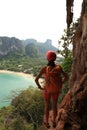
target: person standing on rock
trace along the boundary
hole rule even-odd
[[[49,127],[50,129],[49,121],[48,123],[49,113],[49,109],[51,98],[52,100],[53,116],[53,125],[54,129],[56,127],[56,123],[57,109],[57,103],[58,99],[63,83],[66,81],[67,77],[66,73],[65,73],[60,65],[55,64],[56,57],[57,57],[55,52],[51,50],[50,50],[46,52],[46,56],[48,63],[46,66],[42,67],[35,79],[35,81],[39,89],[43,90],[44,104],[45,108],[44,109],[45,120],[44,123],[48,129]],[[44,84],[43,86],[40,84],[39,80],[43,75],[44,80]]]

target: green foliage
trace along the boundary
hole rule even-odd
[[[67,76],[67,82],[63,85],[62,92],[60,99],[59,103],[60,102],[61,102],[68,91],[69,89],[69,80],[71,73],[72,62],[72,58],[71,55],[66,58],[64,60],[62,64],[62,67],[65,72],[66,72]]]
[[[30,89],[21,92],[19,96],[15,98],[12,102],[12,105],[16,108],[13,110],[18,112],[15,114],[19,114],[25,118],[28,122],[33,122],[31,123],[37,127],[38,127],[38,125],[41,125],[43,116],[43,106],[44,108],[43,103],[42,93],[37,89],[32,87],[31,87],[28,88]]]
[[[71,53],[71,49],[73,48],[71,47],[72,46],[71,33],[70,30],[64,30],[64,35],[63,34],[61,40],[59,41],[59,48],[62,48],[58,50],[58,53],[61,54],[64,58],[67,58],[70,52]],[[69,33],[67,34],[67,33]],[[68,35],[68,36],[67,36]]]
[[[20,72],[24,72],[30,74],[34,74],[35,76],[41,67],[42,66],[46,65],[47,63],[46,59],[42,57],[38,58],[31,58],[27,56],[20,56],[22,57],[18,56],[18,57],[13,56],[7,57],[9,56],[2,58],[0,58],[0,69],[3,70],[1,69],[15,71]]]
[[[61,38],[58,42],[59,44],[59,48],[58,53],[60,54],[65,58],[67,58],[72,51],[72,39],[78,25],[79,20],[75,21],[77,22],[71,24],[70,28],[64,30],[64,33]]]
[[[26,49],[26,54],[30,56],[31,57],[36,57],[40,56],[39,51],[36,45],[32,43],[27,45],[26,44],[25,51]]]
[[[69,76],[70,76],[72,64],[72,56],[67,56],[69,57],[65,58],[62,64],[62,66],[64,70],[68,75]]]
[[[16,130],[26,130],[26,128],[24,124],[23,120],[19,115],[15,121],[14,121],[13,125],[13,129]]]
[[[30,87],[26,90],[24,90],[20,92],[20,94],[13,99],[11,105],[12,103],[12,105],[6,108],[5,107],[0,110],[0,130],[41,130],[42,128],[43,111],[44,106],[43,101],[42,92],[38,90],[39,89],[32,87]]]

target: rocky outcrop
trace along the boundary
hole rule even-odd
[[[68,92],[62,102],[58,110],[58,115],[56,119],[56,124],[57,124],[56,128],[53,128],[52,125],[52,111],[50,111],[49,122],[50,126],[51,126],[49,130],[87,130],[87,103],[86,104],[87,98],[87,74],[83,75],[83,76],[80,82],[80,83],[75,86],[70,90]],[[48,130],[47,129],[44,125],[44,130]]]
[[[70,81],[70,89],[64,98],[58,110],[58,113],[56,121],[57,125],[55,129],[52,128],[52,126],[49,130],[87,130],[87,0],[83,0],[81,16],[80,20],[79,25],[74,35],[73,40],[73,58],[72,71]],[[49,116],[50,126],[52,123],[52,115],[50,112],[51,116],[51,120]],[[44,126],[44,130],[47,130],[45,127]],[[67,0],[69,2],[73,0]]]
[[[58,114],[58,121],[57,121],[58,123],[57,128],[58,126],[58,130],[67,130],[65,129],[70,130],[85,130],[87,129],[87,125],[86,120],[87,122],[87,103],[86,105],[87,97],[87,74],[83,75],[83,76],[80,82],[80,83],[73,87],[67,94],[62,102],[62,104],[60,106]],[[60,125],[61,124],[63,125]]]
[[[46,51],[51,50],[57,51],[57,48],[52,45],[52,41],[49,39],[45,40],[47,41],[42,43],[40,42],[36,42],[38,41],[34,39],[20,40],[14,37],[0,37],[0,55],[1,57],[5,56],[9,54],[16,54],[21,55],[19,54],[23,55],[27,55],[33,58],[36,58],[42,56],[46,57],[45,56]]]
[[[24,54],[25,50],[24,51],[24,46],[22,44],[21,40],[18,39],[14,37],[11,38],[7,37],[0,37],[0,56],[4,56],[12,52],[16,52],[16,51],[20,53],[20,52]]]

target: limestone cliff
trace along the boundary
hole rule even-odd
[[[70,89],[64,98],[58,110],[58,115],[56,120],[57,124],[57,127],[54,129],[51,127],[49,130],[87,130],[87,0],[83,0],[82,7],[81,15],[79,25],[76,32],[75,33],[73,39],[73,57],[72,72],[70,80]],[[49,118],[50,126],[52,123],[52,112],[50,112],[50,116]],[[73,1],[71,0],[67,0],[68,3]],[[47,130],[45,127],[44,126],[44,130]],[[71,5],[68,5],[70,9]],[[69,27],[70,25],[70,21],[68,26]],[[68,17],[70,18],[69,15]]]

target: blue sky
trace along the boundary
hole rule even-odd
[[[53,43],[54,46],[58,46],[58,41],[63,33],[63,31],[66,27],[66,0],[28,0],[0,0],[0,36],[16,37],[20,39],[34,38],[35,39],[38,41],[45,42],[47,38],[48,39],[51,39]],[[81,4],[82,0],[75,0],[75,6],[74,10],[75,10],[74,20],[76,20],[79,16],[81,9]]]

